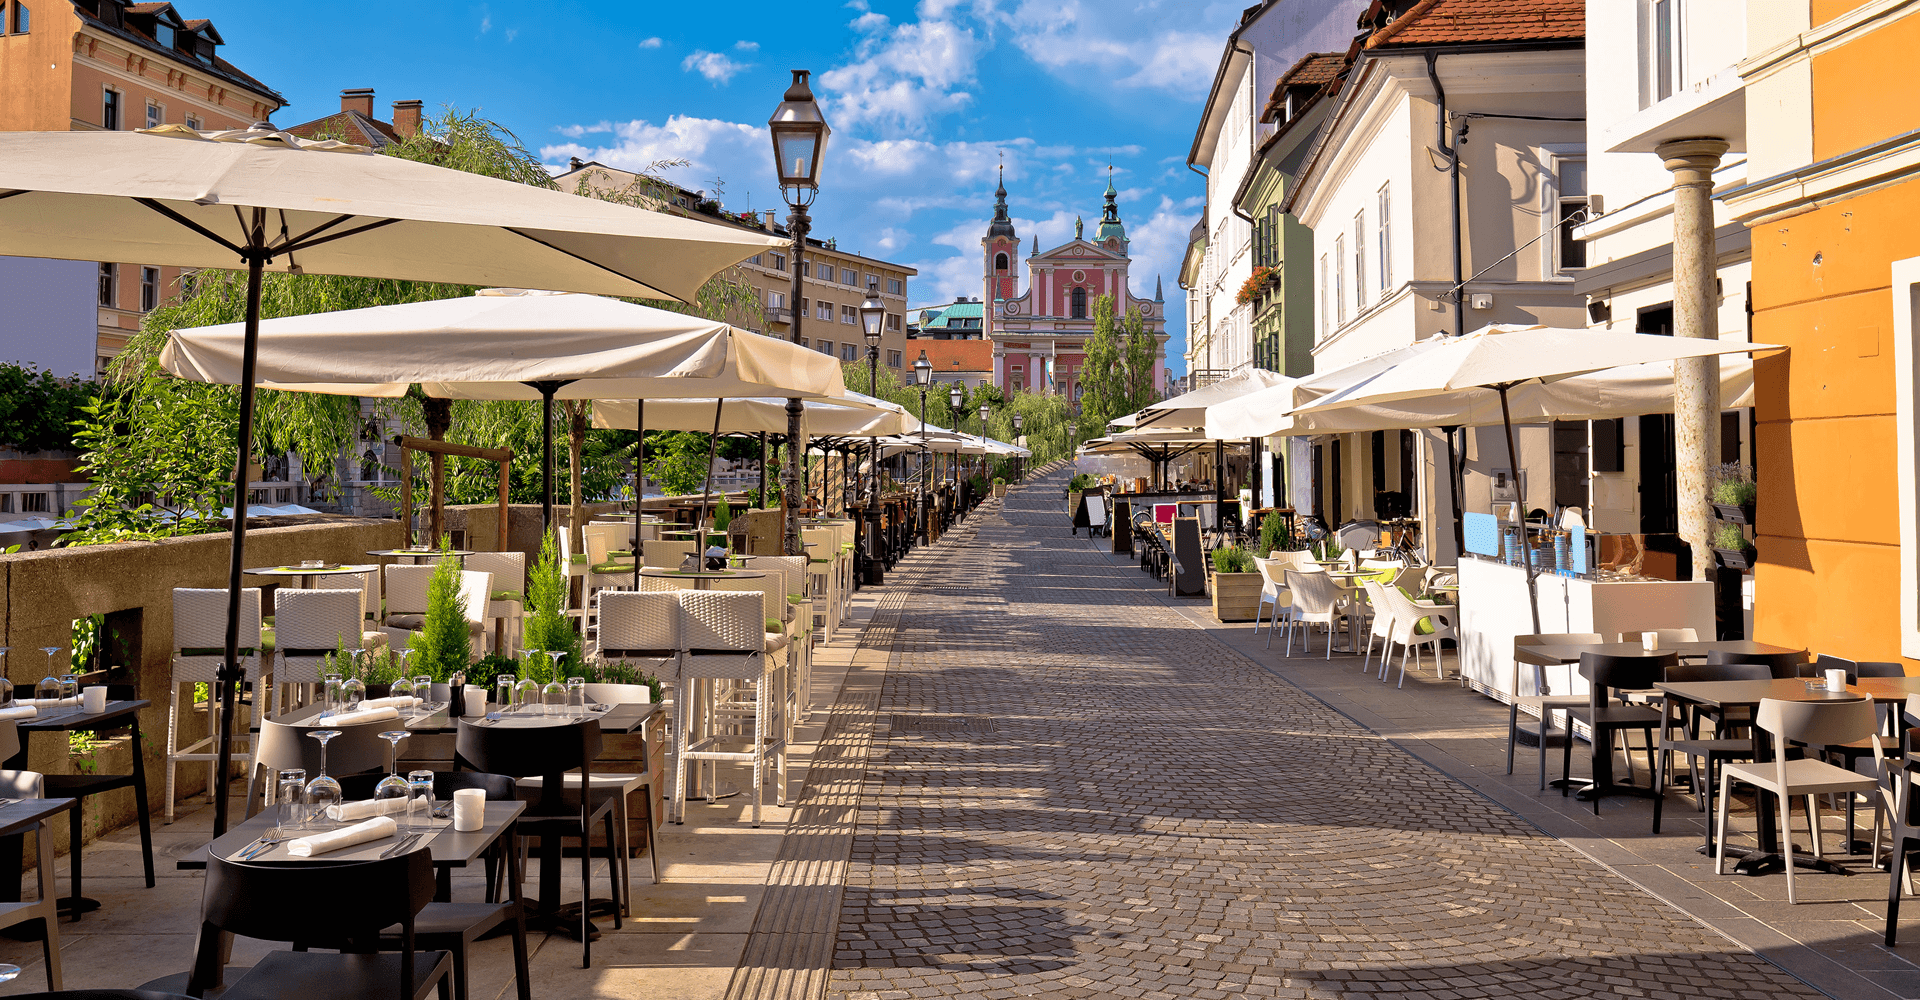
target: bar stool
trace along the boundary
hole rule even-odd
[[[222,689],[216,676],[223,660],[228,593],[225,589],[175,588],[173,592],[174,640],[165,743],[165,822],[171,824],[175,820],[177,769],[181,762],[208,763],[210,793],[217,759],[216,744],[217,695]],[[239,647],[243,672],[243,691],[249,677],[255,681],[263,707],[270,709],[273,703],[264,694],[271,677],[261,677],[259,651],[262,644],[261,589],[248,587],[241,592]],[[208,684],[205,736],[184,747],[180,745],[180,690],[184,684]],[[235,732],[233,741],[245,750],[243,757],[251,774],[253,743],[251,732]],[[186,709],[194,712],[193,702]]]
[[[762,624],[764,602],[760,593],[683,591],[678,594],[682,611],[683,666],[676,696],[676,744],[681,748],[675,762],[674,797],[676,822],[684,823],[687,768],[694,761],[744,763],[752,765],[754,792],[752,826],[759,827],[767,758],[772,755],[776,773],[776,804],[785,805],[786,749],[783,719],[785,700],[781,674],[765,651],[768,643]],[[741,738],[710,731],[695,739],[699,717],[713,718],[713,687],[697,681],[750,681],[755,683],[753,712],[744,750],[731,747]]]

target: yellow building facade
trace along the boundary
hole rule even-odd
[[[1915,534],[1914,313],[1920,306],[1920,102],[1913,101],[1912,54],[1920,51],[1920,14],[1910,3],[1757,0],[1767,6],[1769,44],[1754,46],[1739,68],[1746,90],[1750,164],[1746,183],[1719,196],[1751,233],[1753,340],[1789,346],[1790,352],[1757,358],[1755,468],[1759,489],[1754,639],[1868,661],[1908,660],[1909,672],[1920,666],[1920,541]]]

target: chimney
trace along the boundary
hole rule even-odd
[[[764,215],[764,228],[770,232],[774,231],[776,226],[775,217],[775,212],[772,210],[767,210]]]
[[[341,112],[357,112],[372,119],[374,92],[373,88],[354,88],[341,91]]]
[[[570,161],[569,171],[578,171],[584,167],[584,162],[576,156],[571,156]]]
[[[422,100],[404,100],[393,102],[391,123],[396,133],[403,139],[410,139],[419,133],[422,119]],[[369,92],[369,106],[371,103],[371,96]]]

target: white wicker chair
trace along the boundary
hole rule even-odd
[[[385,614],[381,624],[394,628],[412,630],[420,629],[427,607],[428,586],[437,568],[432,565],[396,565],[385,566]]]
[[[677,744],[681,749],[675,761],[674,817],[684,824],[687,768],[691,762],[728,762],[752,764],[754,793],[751,825],[759,827],[768,754],[774,759],[776,805],[785,805],[786,751],[781,716],[784,712],[783,672],[772,667],[773,659],[765,654],[766,637],[762,627],[764,600],[757,594],[711,591],[682,591],[678,596],[682,611],[681,625],[685,656],[676,698]],[[738,737],[719,731],[718,726],[696,738],[697,718],[707,715],[705,702],[711,700],[711,684],[697,696],[694,689],[702,681],[754,681],[755,685],[754,713],[748,731]],[[732,748],[744,738],[745,748]]]
[[[364,573],[342,574],[321,576],[309,579],[308,589],[351,590],[360,593],[362,617],[365,618],[370,608],[377,608],[380,599],[379,588],[375,581],[375,570]]]
[[[693,541],[669,540],[654,540],[643,543],[643,567],[679,569],[686,556],[695,550],[696,545]]]
[[[386,644],[386,633],[363,631],[359,608],[359,596],[349,590],[296,590],[278,589],[275,595],[276,619],[276,664],[272,673],[275,683],[274,697],[291,696],[295,685],[319,686],[322,681],[322,668],[325,657],[343,643],[349,648],[373,649]]]
[[[492,573],[493,590],[487,603],[486,617],[494,624],[494,650],[510,656],[517,655],[521,640],[525,614],[526,554],[517,552],[479,552],[465,558],[465,570]]]
[[[172,665],[165,744],[165,823],[175,820],[177,766],[183,762],[207,762],[209,769],[209,786],[217,759],[215,714],[218,670],[223,661],[229,592],[225,589],[176,588],[173,592],[174,626]],[[259,651],[262,644],[261,589],[249,587],[241,592],[240,646],[243,674],[254,681],[256,703],[265,708],[272,707],[267,691],[270,675],[261,676]],[[180,693],[183,685],[208,684],[210,691],[206,711],[206,736],[186,746],[180,746]],[[244,745],[248,772],[252,770],[254,742],[250,732],[235,733],[235,742]],[[194,703],[189,700],[185,711],[194,712]]]
[[[748,567],[755,570],[780,573],[786,598],[783,619],[787,622],[788,650],[788,686],[797,721],[810,720],[812,707],[812,641],[814,634],[812,604],[807,597],[810,575],[810,563],[805,556],[755,556],[748,559]],[[801,594],[801,600],[796,604],[790,597]]]

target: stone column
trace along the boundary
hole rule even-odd
[[[1729,145],[1715,137],[1666,141],[1655,149],[1673,175],[1673,296],[1674,336],[1718,339],[1715,248],[1711,176]],[[1717,463],[1719,451],[1719,358],[1682,359],[1675,363],[1675,429],[1677,520],[1680,536],[1691,545],[1694,580],[1713,580],[1715,562],[1709,540],[1711,525],[1707,495],[1710,469]]]

